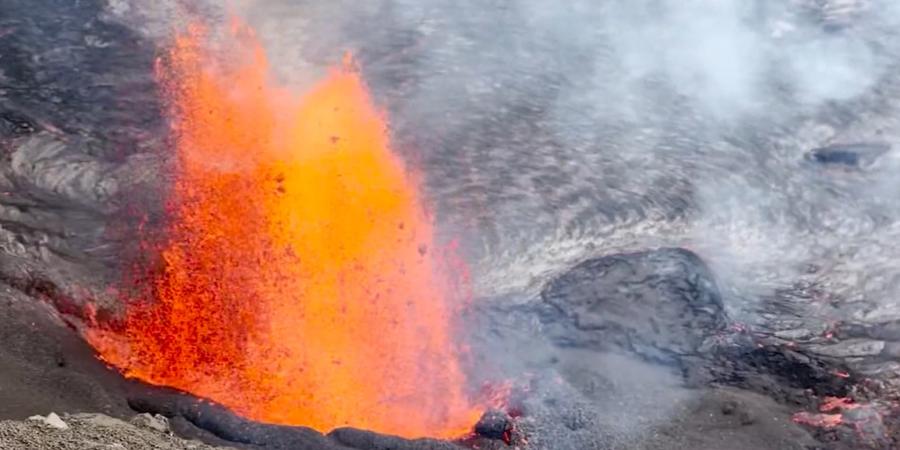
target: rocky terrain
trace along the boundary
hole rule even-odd
[[[128,422],[100,414],[79,414],[59,416],[52,412],[46,416],[35,416],[25,421],[0,421],[0,447],[11,449],[49,449],[72,450],[94,449],[125,450],[161,449],[170,450],[204,450],[214,448],[197,441],[186,441],[172,435],[164,418],[143,415],[137,416]]]
[[[182,14],[222,15],[213,2],[64,1],[1,0],[0,19],[0,420],[0,448],[211,448],[171,433],[234,448],[385,449],[506,448],[501,431],[510,431],[510,445],[532,449],[887,449],[899,446],[900,332],[898,244],[897,147],[900,136],[898,9],[883,1],[753,2],[756,9],[733,24],[731,10],[678,9],[673,1],[648,30],[640,26],[647,12],[623,2],[574,2],[570,10],[527,1],[519,5],[386,1],[357,6],[357,2],[237,2],[237,7],[279,57],[279,75],[303,84],[302,74],[326,66],[347,48],[354,50],[376,97],[388,111],[398,151],[421,164],[443,234],[459,239],[472,269],[475,299],[466,317],[473,352],[473,381],[512,380],[512,402],[494,430],[456,442],[410,441],[347,428],[324,434],[300,427],[274,427],[248,422],[215,405],[186,395],[129,382],[99,362],[77,334],[95,307],[114,315],[121,262],[138,249],[138,225],[153,232],[166,186],[167,130],[153,76],[153,61]],[[761,75],[734,81],[735,72]]]

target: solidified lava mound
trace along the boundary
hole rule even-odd
[[[638,354],[645,358],[669,361],[678,356],[696,354],[707,339],[724,330],[726,322],[721,296],[710,271],[697,255],[682,249],[663,249],[659,251],[601,257],[580,263],[564,274],[551,281],[541,293],[541,297],[550,309],[544,319],[548,334],[559,344],[578,347],[617,348]]]

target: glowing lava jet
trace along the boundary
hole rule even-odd
[[[86,336],[105,361],[146,382],[179,388],[224,404],[243,416],[268,423],[303,425],[325,431],[348,425],[408,437],[457,437],[469,431],[481,412],[465,396],[465,381],[453,342],[447,278],[441,275],[441,263],[434,253],[433,230],[416,187],[398,156],[391,151],[384,117],[374,108],[363,82],[349,64],[334,70],[302,97],[271,83],[266,55],[249,30],[237,26],[226,36],[228,57],[211,49],[209,34],[200,27],[191,27],[159,62],[158,74],[172,113],[177,153],[176,176],[168,204],[171,219],[160,247],[161,261],[146,286],[147,294],[131,300],[120,331],[91,329]]]

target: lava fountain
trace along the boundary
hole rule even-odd
[[[453,311],[448,280],[433,240],[433,228],[414,179],[390,147],[385,116],[374,107],[363,81],[347,60],[302,97],[271,81],[266,54],[249,29],[235,25],[224,37],[229,56],[213,49],[210,33],[196,25],[178,37],[158,65],[158,78],[170,105],[176,152],[175,179],[167,204],[170,220],[159,248],[160,259],[140,294],[131,297],[120,327],[111,330],[94,327],[85,334],[102,358],[129,377],[184,390],[218,402],[248,418],[269,423],[307,426],[323,431],[349,426],[407,437],[457,438],[469,431],[481,412],[468,398],[452,331]]]

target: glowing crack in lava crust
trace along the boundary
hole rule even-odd
[[[246,417],[263,422],[307,426],[323,431],[349,426],[408,437],[456,438],[469,432],[481,412],[469,400],[453,337],[449,281],[434,250],[433,230],[414,181],[390,146],[385,118],[374,107],[363,81],[347,62],[301,97],[270,81],[267,57],[250,30],[236,25],[224,37],[229,56],[212,50],[210,34],[196,25],[179,37],[158,65],[158,76],[170,106],[177,152],[175,181],[167,203],[171,218],[160,248],[162,262],[147,282],[145,298],[131,298],[120,330],[91,329],[85,334],[104,360],[121,369],[126,376],[177,388],[217,401]]]

